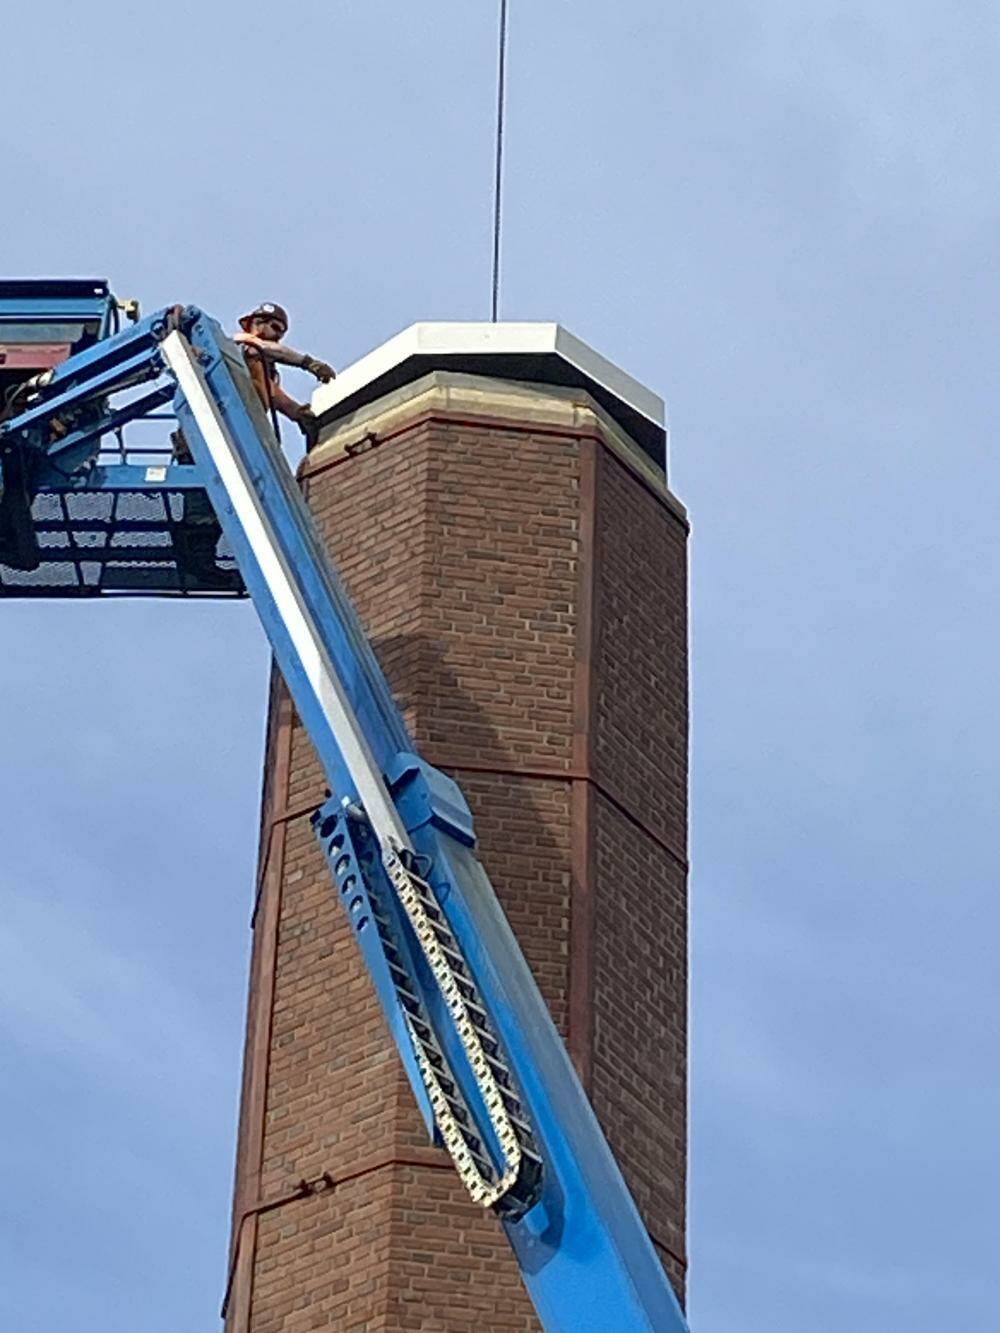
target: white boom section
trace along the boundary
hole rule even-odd
[[[188,339],[174,330],[162,342],[163,354],[180,387],[200,429],[220,477],[298,655],[307,678],[340,749],[369,820],[383,848],[399,851],[411,849],[411,842],[382,779],[382,775],[329,658],[317,628],[281,550],[221,414],[209,391]],[[276,466],[288,466],[276,447]]]

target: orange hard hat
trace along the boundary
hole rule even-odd
[[[238,322],[244,331],[249,331],[250,325],[254,319],[276,319],[282,322],[287,332],[289,321],[287,313],[283,307],[275,303],[269,302],[263,302],[254,309],[241,317]]]

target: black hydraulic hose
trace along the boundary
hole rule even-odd
[[[271,418],[276,440],[280,446],[281,440],[280,429],[276,410],[273,398],[271,379],[268,366],[266,360],[260,352],[258,352],[264,374],[265,388],[267,399],[267,405]]]

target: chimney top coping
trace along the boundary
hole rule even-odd
[[[410,326],[341,371],[334,380],[317,388],[312,397],[313,411],[325,426],[434,369],[446,369],[539,383],[550,383],[584,387],[664,471],[666,429],[663,399],[555,322],[420,322]]]

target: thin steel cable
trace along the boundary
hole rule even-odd
[[[491,321],[498,322],[499,313],[502,177],[504,116],[505,112],[505,88],[508,0],[500,0],[500,16],[496,142],[494,197]]]

